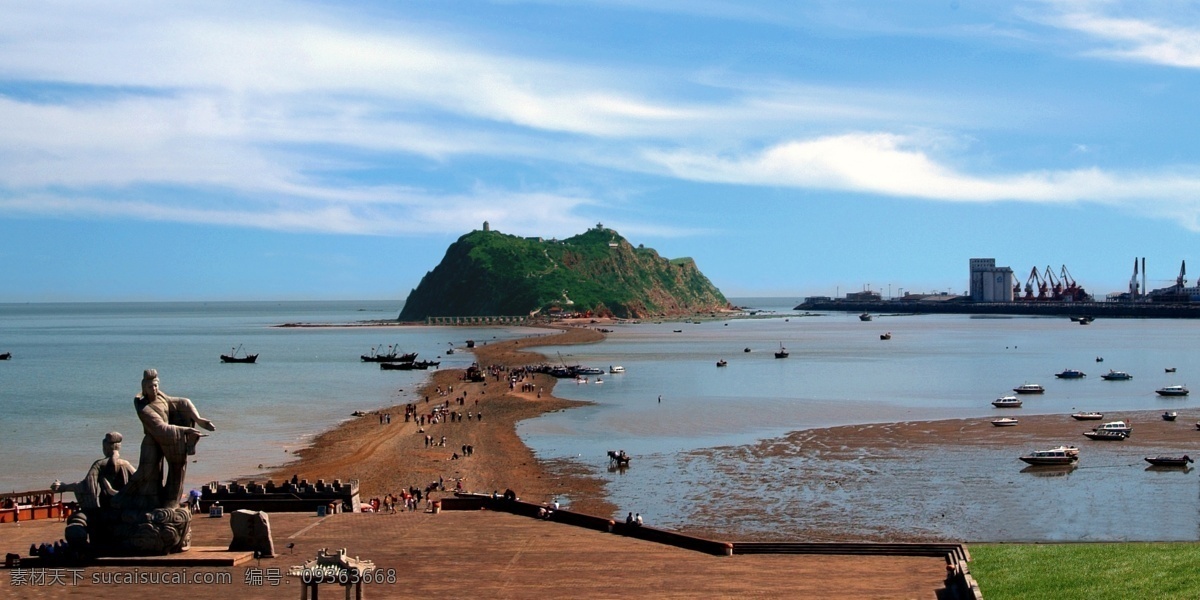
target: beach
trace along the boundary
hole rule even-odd
[[[428,415],[435,406],[449,402],[449,409],[464,415],[462,420],[427,423],[423,428],[414,421],[404,422],[405,404],[384,408],[346,422],[318,436],[309,447],[296,451],[297,460],[267,474],[273,480],[288,479],[295,475],[309,480],[358,479],[363,500],[418,487],[422,490],[432,482],[441,481],[447,493],[452,493],[461,481],[462,490],[486,493],[511,489],[530,501],[551,502],[557,498],[570,498],[573,510],[602,515],[612,514],[616,508],[604,499],[601,481],[567,465],[542,464],[516,434],[516,423],[545,413],[579,406],[584,403],[559,398],[551,394],[557,379],[547,374],[533,374],[521,383],[533,384],[535,391],[510,390],[506,375],[489,375],[485,382],[466,382],[461,368],[434,371],[428,382],[417,392],[416,413]],[[604,339],[603,333],[586,327],[562,327],[541,335],[477,345],[472,351],[480,365],[513,368],[544,363],[547,358],[524,349],[533,346],[588,344]],[[424,436],[432,435],[437,445],[428,447]],[[470,456],[461,456],[464,445],[474,448]],[[380,415],[390,415],[390,423],[380,421]],[[439,396],[437,390],[453,390]],[[455,400],[465,396],[461,406]]]

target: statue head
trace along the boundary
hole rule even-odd
[[[120,447],[123,437],[119,432],[110,432],[104,436],[103,447],[105,456],[110,458],[119,453]]]
[[[143,398],[151,399],[157,395],[158,389],[158,374],[156,369],[148,369],[144,371],[141,385]]]

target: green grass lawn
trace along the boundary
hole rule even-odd
[[[970,544],[969,549],[972,558],[970,568],[986,600],[1019,599],[1023,600],[1120,599],[1146,598],[1151,599],[1200,599],[1200,543],[1076,543],[1071,544]]]

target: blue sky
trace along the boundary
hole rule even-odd
[[[0,302],[50,301],[404,298],[456,238],[488,221],[499,232],[563,238],[600,223],[669,257],[690,256],[727,296],[835,294],[853,290],[963,291],[970,257],[994,257],[1024,281],[1031,268],[1066,267],[1082,286],[1100,295],[1126,288],[1135,256],[1147,256],[1151,288],[1169,284],[1185,258],[1200,267],[1200,4],[1182,2],[1063,1],[749,2],[719,1],[272,2],[47,1],[0,4]]]

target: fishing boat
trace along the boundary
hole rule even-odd
[[[226,363],[254,363],[258,357],[258,354],[249,354],[244,352],[242,345],[230,350],[232,351],[229,355],[224,354],[220,355],[221,362]],[[242,356],[238,356],[238,351],[242,352]]]
[[[716,362],[716,366],[719,367],[726,367],[728,362],[723,359]]]
[[[12,356],[11,352],[7,352],[0,354],[0,360],[9,360]]]
[[[1167,467],[1182,467],[1186,468],[1188,464],[1195,461],[1187,455],[1178,456],[1164,455],[1149,457],[1145,457],[1144,460],[1154,466]]]
[[[1161,396],[1175,397],[1186,396],[1191,392],[1183,385],[1172,385],[1170,386],[1166,386],[1157,390],[1156,393]]]
[[[1103,413],[1093,412],[1078,412],[1072,414],[1071,417],[1077,420],[1100,420],[1104,417]]]
[[[1101,441],[1124,441],[1128,436],[1128,434],[1118,431],[1098,429],[1090,431],[1084,432],[1082,434],[1092,440]]]
[[[1176,368],[1172,367],[1168,367],[1170,368],[1165,368],[1165,372],[1168,373],[1174,373],[1176,372]]]
[[[1014,396],[1004,396],[992,401],[993,406],[1000,408],[1018,408],[1022,406],[1023,401]]]
[[[861,321],[866,322],[870,321],[874,318],[871,314],[864,312],[859,315],[860,322]]]
[[[890,340],[892,336],[890,332],[886,332],[888,333],[882,334],[880,335],[880,339],[883,340]]]
[[[1042,394],[1046,390],[1039,384],[1034,384],[1026,383],[1012,389],[1013,391],[1019,394]]]
[[[1176,421],[1178,414],[1176,411],[1167,411],[1162,414],[1162,419],[1165,421]]]
[[[618,365],[616,366],[609,366],[609,374],[616,374],[625,373],[625,367]]]
[[[416,359],[417,353],[403,354],[398,354],[398,346],[388,346],[388,353],[382,353],[382,347],[378,351],[374,346],[369,355],[361,355],[362,362],[411,362]]]
[[[751,348],[747,347],[743,349],[744,354],[745,353],[749,353],[751,352]]]
[[[991,421],[992,424],[997,427],[1009,427],[1018,425],[1019,422],[1018,419],[1010,417],[1005,417],[997,419]]]
[[[1079,458],[1079,449],[1073,446],[1060,446],[1046,450],[1036,450],[1026,455],[1020,456],[1019,459],[1031,465],[1068,465],[1077,462]]]
[[[1107,381],[1118,381],[1131,380],[1133,376],[1128,373],[1121,371],[1110,370],[1108,373],[1101,375],[1101,378]]]
[[[1079,370],[1073,369],[1066,369],[1061,372],[1054,375],[1056,378],[1065,379],[1078,379],[1086,377],[1086,373]]]
[[[789,354],[785,347],[780,343],[780,349],[774,353],[775,358],[779,359],[786,358],[790,355]]]

